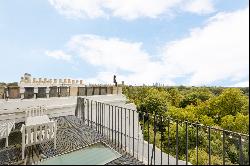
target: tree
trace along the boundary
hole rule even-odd
[[[165,91],[163,91],[159,92],[158,90],[154,89],[149,89],[148,94],[141,102],[142,102],[139,108],[140,110],[144,111],[148,111],[150,113],[157,113],[159,115],[163,115],[164,113],[167,109],[167,103],[169,96],[169,94]]]
[[[181,94],[178,90],[177,88],[172,88],[168,90],[168,91],[170,95],[171,105],[176,106],[174,107],[179,107],[180,106],[180,102],[181,102],[183,98],[183,94],[182,96]]]
[[[247,96],[245,96],[241,90],[236,88],[229,88],[223,90],[222,94],[217,97],[212,98],[210,102],[210,109],[219,111],[218,112],[219,119],[227,115],[231,115],[235,116],[238,112],[241,112],[245,114],[248,112],[248,105],[249,105],[248,101]]]
[[[192,88],[188,94],[187,92],[187,94],[184,98],[180,103],[180,105],[183,109],[184,108],[188,105],[191,105],[192,104],[196,106],[200,103],[205,101],[211,98],[213,95],[208,89],[204,88],[196,88],[198,89]]]
[[[221,127],[226,129],[228,130],[244,133],[248,133],[249,129],[249,115],[244,115],[240,113],[236,113],[238,114],[235,116],[231,115],[227,115],[222,118],[221,121]]]

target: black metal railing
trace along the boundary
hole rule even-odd
[[[142,162],[149,165],[186,165],[190,164],[201,165],[201,164],[210,165],[216,164],[223,165],[232,164],[249,165],[249,135],[226,130],[210,126],[206,126],[196,122],[181,121],[170,117],[166,117],[144,111],[140,112],[136,110],[119,106],[92,100],[84,97],[79,97],[77,103],[77,108],[75,114],[77,117],[82,119],[86,125],[90,126],[109,140],[116,147],[118,151],[125,151]]]

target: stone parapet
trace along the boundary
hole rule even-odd
[[[69,96],[70,87],[59,87],[60,89],[60,97],[65,97]]]
[[[3,99],[4,97],[5,87],[4,86],[0,86],[0,99]]]
[[[94,87],[86,87],[87,91],[86,89],[86,96],[92,96],[94,93]]]
[[[113,87],[112,86],[108,86],[107,89],[107,94],[113,94]]]
[[[49,88],[49,97],[59,97],[59,96],[58,93],[59,95],[58,88],[57,86],[53,86]]]
[[[100,95],[107,95],[107,87],[100,87]]]
[[[32,78],[30,74],[26,73],[25,74],[21,79],[20,83],[16,86],[9,86],[8,89],[9,98],[11,99],[15,99],[19,98],[24,99],[43,98],[56,97],[81,96],[103,95],[112,94],[122,94],[122,87],[118,85],[118,87],[109,84],[103,85],[105,84],[94,84],[84,85],[84,81],[82,80],[77,80],[66,78],[62,79],[50,78]],[[7,87],[1,86],[0,89],[0,99],[4,99],[5,88]]]
[[[70,87],[70,96],[77,96],[78,94],[78,87]]]
[[[86,96],[86,87],[78,87],[78,96]]]
[[[117,94],[117,88],[118,87],[114,86],[112,88],[112,94]]]
[[[20,87],[16,86],[10,86],[8,87],[9,99],[13,99],[20,98]]]

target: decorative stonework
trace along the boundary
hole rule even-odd
[[[32,76],[30,74],[26,73],[25,74],[23,77],[22,76],[19,85],[19,86],[23,87],[32,86],[43,86],[47,87],[54,86],[61,86],[63,84],[65,86],[82,86],[84,85],[84,81],[82,80],[73,80],[68,78],[60,79],[59,80],[55,78],[51,79],[45,78],[32,78]]]

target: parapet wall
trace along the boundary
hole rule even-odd
[[[6,98],[6,96],[10,99],[19,99],[17,98],[25,99],[44,98],[57,97],[80,96],[104,95],[109,94],[122,94],[122,88],[119,84],[118,87],[108,84],[92,84],[86,85],[83,80],[77,80],[66,78],[62,79],[58,79],[52,78],[54,79],[42,78],[33,78],[30,74],[26,73],[25,73],[18,84],[18,86],[0,86],[0,99]]]
[[[122,94],[122,87],[120,86],[116,87],[111,85],[93,85],[83,86],[67,85],[69,86],[61,85],[57,85],[43,86],[45,85],[39,86],[40,85],[31,86],[31,84],[21,84],[18,86],[0,87],[0,99],[4,99],[4,92],[8,90],[9,99],[15,99],[22,98],[20,99],[42,98],[57,97],[78,96],[89,96],[96,95],[117,94]]]

